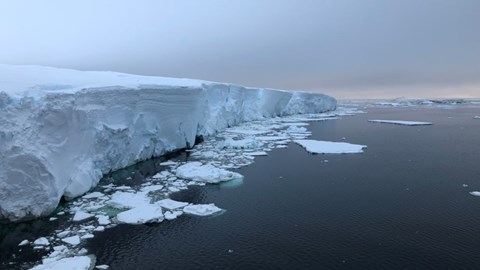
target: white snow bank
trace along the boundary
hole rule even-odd
[[[196,136],[210,135],[242,122],[298,113],[316,113],[336,109],[336,99],[317,93],[291,92],[268,89],[242,87],[237,85],[194,80],[139,76],[110,72],[86,72],[45,67],[0,65],[0,218],[13,220],[49,214],[54,210],[62,196],[69,198],[80,196],[96,185],[103,174],[170,151],[194,145]]]
[[[402,125],[413,126],[426,125],[430,125],[434,124],[431,122],[424,122],[412,121],[394,120],[368,120],[368,122],[379,123],[384,123]]]
[[[187,180],[191,180],[199,182],[212,183],[217,183],[243,177],[241,174],[233,172],[207,164],[208,165],[204,165],[200,162],[190,162],[178,167],[176,171],[176,176]]]
[[[294,142],[305,148],[307,152],[313,153],[324,154],[332,154],[355,153],[362,153],[363,149],[367,147],[366,145],[360,145],[341,142],[320,141],[314,140],[294,140]]]
[[[188,214],[196,215],[201,216],[206,216],[214,214],[223,210],[212,204],[198,204],[196,205],[189,205],[183,208],[183,211]]]
[[[86,270],[90,269],[90,268],[92,264],[92,259],[88,256],[76,256],[78,257],[73,257],[60,259],[55,261],[49,261],[47,262],[32,268],[31,270]]]

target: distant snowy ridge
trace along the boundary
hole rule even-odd
[[[210,135],[242,122],[292,114],[325,112],[336,108],[336,99],[322,94],[244,87],[236,85],[194,80],[139,76],[110,72],[88,72],[45,67],[0,65],[0,218],[15,220],[46,215],[54,210],[62,196],[77,197],[96,186],[103,174],[170,151],[192,146],[197,136]]]

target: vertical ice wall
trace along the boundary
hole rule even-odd
[[[173,150],[193,146],[196,136],[213,134],[218,131],[241,122],[289,114],[322,112],[336,109],[336,100],[322,94],[249,88],[228,84],[202,82],[197,85],[139,85],[135,87],[116,86],[84,89],[79,91],[64,91],[44,92],[40,98],[28,97],[16,98],[6,93],[1,94],[0,119],[0,217],[14,220],[45,215],[54,210],[62,196],[73,197],[81,195],[96,185],[103,174]]]

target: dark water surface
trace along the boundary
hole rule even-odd
[[[112,269],[432,269],[478,269],[480,265],[480,198],[468,194],[474,190],[480,190],[480,120],[471,118],[479,113],[479,108],[459,108],[453,109],[410,108],[396,109],[369,109],[369,113],[332,121],[311,124],[312,139],[339,141],[345,136],[347,142],[369,145],[365,153],[348,155],[310,155],[293,143],[286,149],[273,150],[268,157],[256,158],[255,163],[239,170],[245,177],[244,184],[234,189],[223,189],[217,186],[196,187],[174,194],[174,199],[196,203],[213,203],[227,210],[223,215],[209,218],[183,216],[171,222],[166,221],[159,224],[135,226],[121,225],[98,235],[87,243],[87,249],[97,255],[98,264],[109,264]],[[434,126],[413,127],[373,123],[365,121],[372,118],[405,120],[434,121]]]

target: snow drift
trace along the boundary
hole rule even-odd
[[[210,135],[242,122],[278,116],[303,113],[316,113],[336,109],[336,99],[322,94],[244,87],[236,85],[195,80],[140,76],[109,72],[92,72],[34,66],[22,66],[0,65],[0,218],[15,220],[46,215],[54,210],[62,196],[71,198],[82,195],[96,185],[103,174],[170,151],[193,146],[196,136]]]

